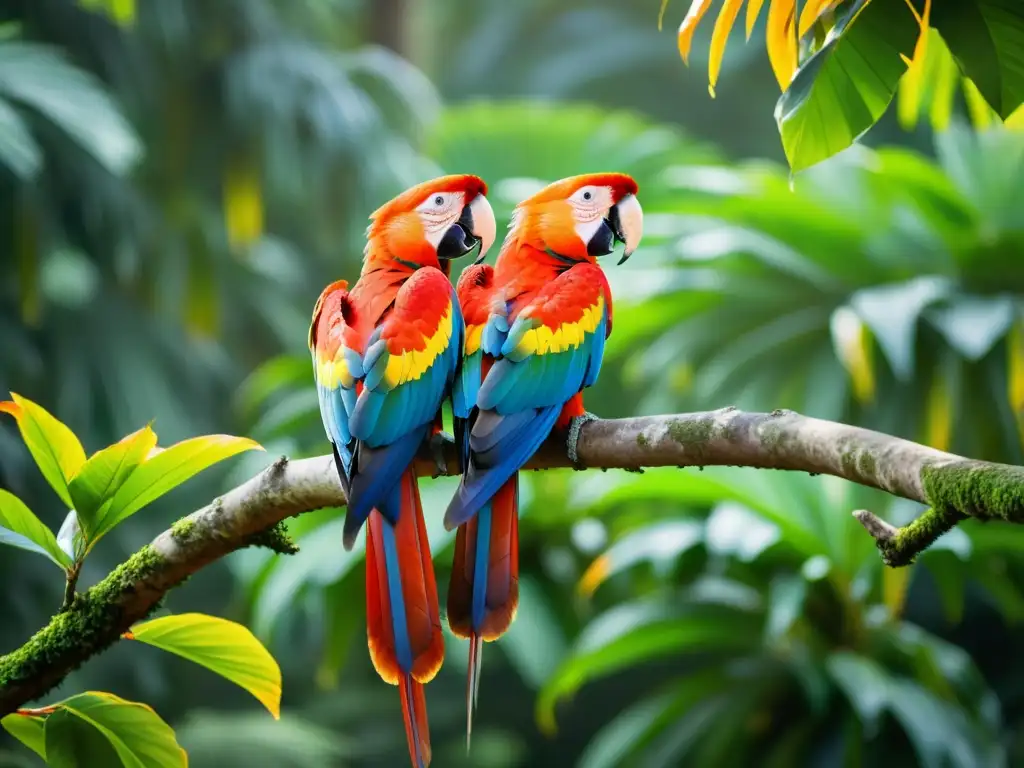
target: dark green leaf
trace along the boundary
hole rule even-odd
[[[45,719],[45,758],[49,768],[90,768],[94,766],[110,766],[114,768],[123,764],[117,752],[104,734],[91,723],[69,709],[59,709]]]
[[[919,28],[905,0],[856,0],[850,4],[822,47],[798,71],[777,104],[775,113],[787,158],[793,171],[799,171],[828,158],[849,146],[878,120],[886,109],[907,66],[900,54],[912,56]]]
[[[1010,116],[1024,99],[1024,9],[1018,0],[957,0],[957,2],[934,1],[930,22],[942,35],[963,73],[972,80],[991,107],[1004,119]]]
[[[875,733],[880,723],[880,719],[890,699],[890,685],[891,679],[887,671],[876,662],[868,658],[849,652],[837,652],[828,657],[826,661],[827,669],[858,715],[868,735]]]

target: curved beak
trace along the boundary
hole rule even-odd
[[[464,210],[463,217],[468,217],[468,231],[480,244],[480,249],[474,263],[478,264],[483,260],[496,238],[496,222],[493,210],[488,200],[483,194],[478,194]]]
[[[618,263],[620,265],[629,259],[638,246],[642,238],[643,230],[643,214],[642,209],[635,195],[627,194],[611,209],[608,220],[614,234],[615,240],[624,244],[623,254]]]
[[[494,214],[489,202],[483,194],[479,194],[469,204],[465,205],[459,219],[445,233],[437,247],[437,255],[440,260],[451,260],[465,256],[479,244],[480,252],[477,262],[483,257],[495,239],[496,225]]]

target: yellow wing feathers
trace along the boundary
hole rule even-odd
[[[387,362],[383,378],[388,388],[392,389],[407,382],[419,380],[447,348],[452,337],[454,317],[452,304],[449,302],[434,333],[424,339],[425,343],[422,349],[409,349],[400,353],[391,353]]]
[[[516,356],[540,355],[563,352],[578,348],[583,342],[586,334],[594,334],[604,314],[604,297],[600,294],[595,304],[585,308],[579,320],[570,322],[563,322],[555,331],[543,324],[524,333],[515,347]]]

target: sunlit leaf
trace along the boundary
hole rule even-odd
[[[93,542],[124,520],[169,491],[205,469],[223,460],[242,452],[257,449],[262,450],[261,446],[250,439],[225,435],[210,435],[186,440],[161,451],[137,467],[113,497],[106,512],[91,530],[86,531],[89,541]]]
[[[67,484],[86,461],[84,449],[78,439],[70,429],[39,405],[12,392],[12,401],[0,402],[0,412],[7,412],[15,418],[24,441],[44,477],[69,508],[74,506]]]
[[[797,70],[798,56],[796,14],[796,0],[770,0],[766,25],[766,45],[770,63],[781,90],[785,91],[790,85]]]
[[[71,566],[71,561],[60,548],[52,531],[40,521],[22,501],[8,491],[0,489],[0,544],[5,544],[41,554],[45,556],[60,567],[65,568]]]
[[[181,656],[205,667],[242,687],[263,703],[275,718],[280,717],[281,673],[278,664],[248,628],[231,621],[198,613],[189,613],[162,617],[133,626],[130,631],[130,638]]]
[[[0,725],[12,736],[41,757],[45,759],[46,755],[45,746],[45,717],[27,714],[14,713],[0,719]]]
[[[907,66],[902,56],[912,56],[919,29],[905,0],[854,0],[830,32],[823,46],[800,67],[792,81],[781,82],[787,88],[778,102],[775,113],[787,158],[793,171],[802,170],[830,157],[849,146],[877,121],[887,107]],[[786,74],[780,62],[775,75]]]
[[[75,695],[55,705],[59,709],[66,710],[98,730],[110,743],[126,768],[186,768],[188,763],[186,754],[177,743],[173,730],[149,707],[143,704],[127,701],[113,694],[93,691]]]
[[[91,456],[70,481],[69,489],[76,510],[84,519],[92,522],[86,526],[89,530],[95,523],[95,516],[104,502],[111,498],[130,475],[149,455],[158,440],[155,433],[148,425]]]
[[[712,0],[692,0],[690,7],[679,28],[677,35],[677,46],[683,62],[687,64],[695,30],[700,21],[712,4]]]

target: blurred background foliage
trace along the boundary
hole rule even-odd
[[[688,71],[679,61],[672,33],[657,33],[657,2],[505,0],[0,0],[0,242],[0,390],[22,392],[54,411],[94,450],[153,419],[164,443],[211,431],[251,435],[269,448],[195,480],[104,538],[81,577],[87,586],[173,521],[279,454],[324,453],[304,341],[310,308],[323,283],[357,272],[367,213],[402,187],[439,172],[475,172],[487,179],[499,219],[536,186],[563,175],[612,168],[636,175],[648,222],[643,251],[623,269],[610,268],[617,313],[606,369],[587,403],[606,417],[716,407],[793,408],[989,459],[1021,463],[1024,422],[1024,133],[971,118],[969,101],[953,100],[937,131],[897,103],[860,145],[793,178],[786,169],[772,113],[778,90],[764,51],[735,35],[712,102],[701,65],[712,27],[697,28]],[[510,634],[488,649],[472,756],[462,744],[465,647],[452,639],[445,667],[428,691],[437,765],[617,765],[1005,765],[1024,761],[1024,668],[1019,659],[1024,602],[1024,532],[997,524],[961,526],[908,569],[887,570],[848,512],[865,506],[900,524],[920,509],[828,478],[739,470],[529,474],[523,492],[521,610]],[[169,611],[200,610],[247,622],[270,646],[284,670],[284,717],[274,724],[231,685],[192,665],[141,647],[116,647],[72,675],[61,692],[101,689],[150,704],[175,727],[195,766],[366,766],[403,764],[405,749],[396,697],[373,673],[365,649],[361,551],[342,551],[340,510],[324,510],[290,522],[303,552],[287,559],[247,550],[213,565],[168,598]],[[19,646],[58,607],[63,588],[44,565],[11,549],[0,554],[0,651]],[[10,423],[0,427],[0,480],[54,527],[63,518]],[[446,583],[452,540],[429,514],[439,582]],[[0,765],[31,766],[38,760],[0,735]],[[426,508],[442,506],[454,480],[426,483]]]

